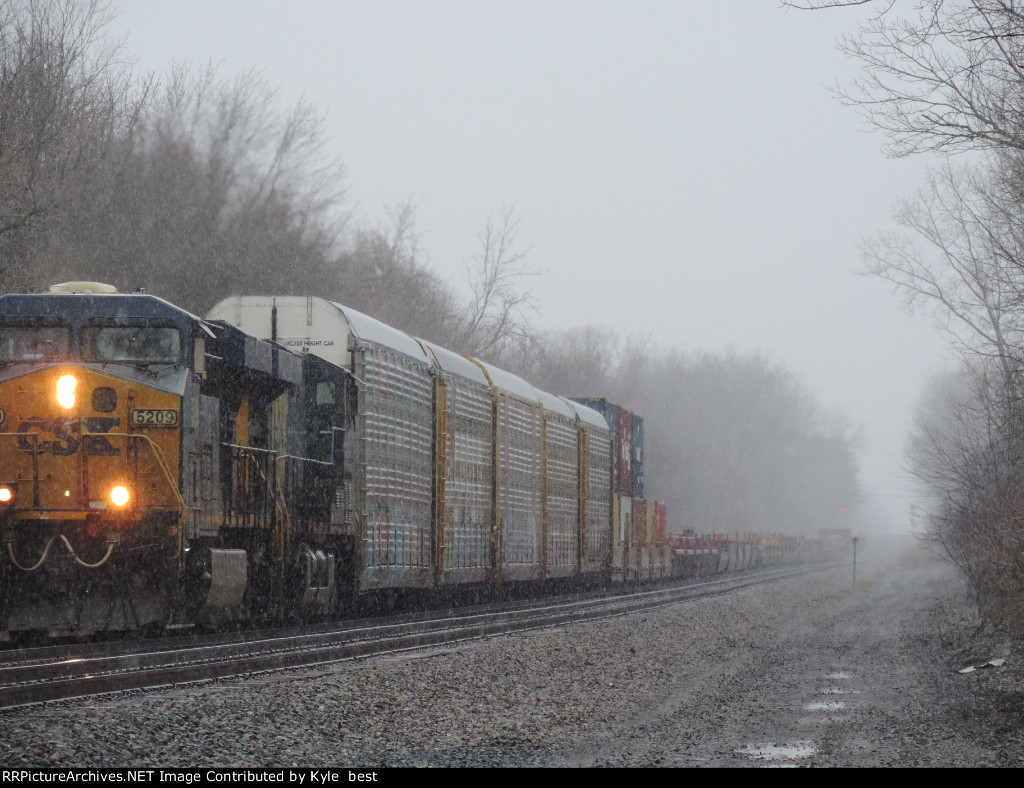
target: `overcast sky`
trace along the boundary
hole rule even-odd
[[[773,0],[621,0],[489,0],[400,2],[396,0],[179,0],[169,3],[123,2],[119,22],[140,70],[164,73],[173,60],[220,64],[224,77],[256,66],[288,105],[305,98],[326,113],[335,151],[346,164],[352,205],[366,222],[380,221],[386,205],[415,200],[422,248],[439,274],[459,283],[487,218],[514,204],[529,264],[547,272],[531,284],[542,308],[535,321],[546,329],[604,324],[624,335],[650,336],[660,348],[763,350],[799,375],[826,406],[839,408],[867,429],[861,480],[873,501],[885,506],[899,526],[908,523],[909,484],[898,477],[904,433],[926,373],[945,365],[946,346],[927,316],[908,317],[883,283],[860,275],[858,240],[888,226],[891,204],[923,181],[925,159],[890,160],[854,110],[842,107],[826,88],[857,73],[835,48],[837,35],[854,29],[866,11],[786,12]]]

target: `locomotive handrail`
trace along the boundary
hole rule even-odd
[[[33,499],[34,505],[38,505],[38,462],[37,457],[41,453],[38,449],[38,436],[34,434],[4,432],[0,434],[0,438],[5,438],[9,437],[17,439],[27,438],[31,437],[32,443],[30,452],[32,457],[33,467]]]
[[[273,449],[269,449],[226,442],[221,442],[221,446],[234,449],[238,449],[245,453],[260,454],[275,455],[279,452]]]
[[[290,514],[286,505],[283,500],[284,496],[283,492],[280,488],[280,481],[276,472],[276,457],[275,460],[275,484],[277,490],[272,489],[267,476],[262,467],[257,463],[251,464],[261,476],[272,499],[279,516],[280,525],[276,525],[274,530],[275,548],[275,559],[281,562],[284,558],[288,539],[290,535]],[[252,455],[256,454],[277,455],[276,450],[245,446],[235,444],[223,443],[222,445],[239,450],[241,455]]]
[[[332,437],[331,448],[331,460],[325,461],[294,455],[279,455],[274,458],[275,472],[275,483],[277,490],[275,497],[275,505],[278,505],[278,495],[283,502],[286,498],[282,483],[279,465],[282,461],[291,460],[330,467],[335,465],[335,432],[345,432],[345,428],[332,427],[330,433]],[[291,517],[286,505],[282,503],[279,507],[281,511],[284,524],[284,529],[280,535],[280,552],[279,557],[283,558],[285,550],[290,545]],[[261,450],[270,453],[277,453],[271,450]],[[238,447],[244,449],[249,447]]]

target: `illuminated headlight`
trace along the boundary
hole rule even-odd
[[[0,485],[0,505],[5,505],[11,503],[14,498],[14,491],[11,486],[4,485]]]
[[[128,493],[128,488],[119,485],[110,491],[110,501],[116,506],[124,506],[131,497]]]
[[[73,407],[76,401],[74,391],[77,385],[77,379],[70,375],[64,375],[57,380],[57,399],[60,405],[67,409]]]

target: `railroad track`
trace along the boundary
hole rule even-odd
[[[422,648],[645,611],[797,577],[823,568],[819,566],[811,568],[785,568],[627,593],[615,593],[581,599],[528,601],[514,608],[477,608],[451,616],[428,613],[411,620],[389,620],[374,623],[352,622],[319,631],[282,631],[191,639],[179,637],[139,643],[125,642],[0,651],[0,708],[132,690],[157,688],[246,674],[321,664]]]

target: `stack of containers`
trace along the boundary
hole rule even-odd
[[[635,497],[631,498],[631,508],[632,530],[628,548],[629,562],[631,574],[635,579],[646,580],[650,579],[650,560],[649,551],[646,545],[646,503],[642,498]],[[643,561],[646,553],[647,561]]]
[[[663,576],[670,576],[672,571],[672,551],[669,539],[667,524],[667,508],[665,503],[659,502],[655,502],[655,544],[660,552],[661,556]]]
[[[616,580],[644,580],[668,574],[670,551],[655,547],[657,541],[656,512],[653,502],[645,500],[644,469],[644,441],[643,418],[604,398],[575,398],[576,402],[586,405],[604,416],[615,439],[615,453],[612,508],[613,514],[612,577]],[[662,543],[667,542],[667,534]]]
[[[632,413],[631,422],[631,449],[632,455],[631,460],[632,486],[631,493],[635,498],[645,498],[644,485],[644,441],[643,418]]]

